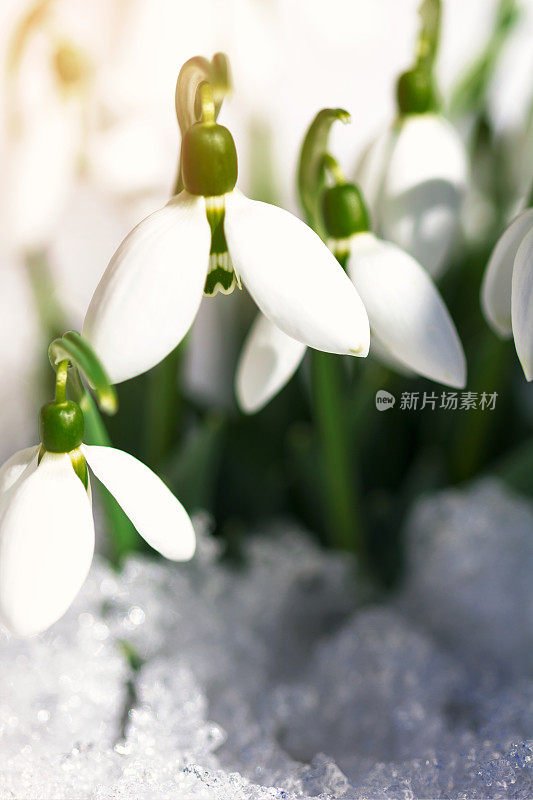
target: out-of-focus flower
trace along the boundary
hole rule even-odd
[[[368,230],[368,217],[358,188],[350,184],[343,184],[326,189],[324,206],[326,227],[331,237],[330,245],[347,271],[365,305],[370,322],[372,338],[377,344],[377,350],[384,350],[391,361],[428,378],[455,387],[465,386],[466,367],[463,349],[452,320],[438,291],[427,272],[415,259],[393,243],[380,240]],[[236,374],[236,393],[240,406],[247,412],[257,411],[282,388],[296,370],[304,355],[305,347],[274,328],[268,320],[259,317],[254,323],[246,341]]]
[[[138,225],[119,247],[94,294],[84,324],[84,334],[103,362],[113,382],[120,382],[150,369],[176,347],[191,326],[203,296],[231,292],[242,280],[262,312],[286,334],[312,347],[329,352],[366,356],[369,345],[368,319],[359,295],[334,257],[314,231],[290,213],[275,206],[251,200],[235,189],[237,174],[237,157],[231,132],[214,121],[214,102],[207,86],[201,121],[191,126],[183,138],[182,151],[184,191]]]
[[[109,9],[98,1],[90,10],[88,19],[77,2],[44,0],[25,4],[21,13],[19,8],[11,21],[11,35],[7,52],[4,144],[8,176],[2,187],[11,243],[26,250],[33,250],[47,243],[67,199],[73,178],[81,167],[82,144],[87,131],[89,106],[93,99],[95,70],[102,62],[106,46],[111,47]]]
[[[46,629],[65,613],[83,584],[91,565],[95,538],[86,462],[100,481],[108,488],[146,541],[166,557],[173,560],[189,560],[195,551],[195,536],[191,521],[182,506],[157,476],[147,467],[127,453],[110,447],[88,446],[77,441],[70,452],[53,452],[39,445],[17,452],[0,468],[0,620],[16,636],[29,636]]]
[[[370,145],[359,164],[357,176],[371,209],[379,235],[399,245],[424,266],[433,277],[441,275],[458,229],[461,204],[466,185],[468,171],[466,155],[460,138],[450,123],[437,113],[428,113],[403,115]]]
[[[371,209],[378,234],[397,244],[413,256],[435,277],[441,273],[458,229],[461,203],[467,180],[467,161],[463,145],[456,131],[438,112],[440,105],[434,77],[436,57],[440,35],[441,0],[424,0],[419,5],[420,27],[413,66],[399,75],[396,86],[397,120],[368,147],[360,162],[357,176]]]
[[[2,410],[0,417],[0,462],[26,441],[31,431],[27,420],[34,419],[39,407],[34,405],[36,377],[39,351],[38,324],[35,316],[26,312],[33,300],[30,288],[26,280],[23,266],[18,259],[1,258],[0,263],[0,337],[4,344],[0,350],[0,406]]]
[[[496,244],[486,269],[481,290],[481,303],[483,312],[488,323],[501,338],[514,337],[515,346],[527,380],[533,380],[533,208],[528,208],[518,215],[509,225]]]
[[[118,0],[97,0],[89,4],[74,0],[36,0],[12,7],[4,22],[7,30],[7,68],[5,86],[6,113],[3,134],[3,156],[7,166],[2,195],[9,239],[6,244],[32,250],[46,246],[55,234],[75,183],[82,176],[117,199],[138,201],[145,194],[167,193],[175,166],[175,122],[160,94],[171,97],[176,61],[187,56],[190,46],[210,44],[210,0],[197,4],[202,7],[202,26],[198,25],[199,8],[187,12],[188,30],[184,30],[177,5],[169,0],[138,0],[125,4]]]

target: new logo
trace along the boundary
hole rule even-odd
[[[375,396],[375,401],[376,409],[381,411],[387,410],[393,407],[395,403],[395,397],[390,393],[384,390],[378,390]]]

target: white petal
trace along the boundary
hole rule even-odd
[[[484,274],[481,292],[481,303],[483,312],[487,321],[498,335],[505,338],[509,338],[512,331],[511,308],[511,299],[513,267],[518,250],[524,238],[533,227],[533,208],[529,208],[518,215],[509,225],[499,239],[493,251]]]
[[[74,471],[68,455],[46,453],[38,466],[35,458],[35,467],[24,474],[13,488],[8,501],[3,508],[0,523],[0,618],[10,631],[19,636],[28,636],[46,629],[62,616],[71,604],[84,582],[90,567],[94,548],[94,530],[91,506],[86,490]]]
[[[394,357],[423,376],[451,386],[460,387],[465,385],[466,369],[464,353],[453,322],[439,293],[428,274],[413,258],[392,243],[380,241],[371,233],[363,233],[353,238],[348,270],[363,299],[369,315],[371,327]]]
[[[195,534],[190,518],[183,507],[157,475],[146,466],[132,456],[122,451],[109,447],[82,445],[82,449],[93,472],[115,498],[141,535],[149,545],[171,560],[188,560],[193,556],[195,549]]]
[[[191,326],[201,300],[207,271],[211,237],[204,199],[182,192],[163,208],[143,220],[126,238],[115,253],[94,294],[85,319],[83,333],[102,360],[113,382],[118,383],[150,369],[176,347]]]
[[[465,151],[460,138],[451,124],[442,117],[434,114],[407,115],[399,125],[393,147],[389,147],[388,162],[385,167],[376,208],[376,226],[385,239],[391,240],[411,254],[435,277],[441,273],[458,231],[460,208],[468,176],[468,167]]]
[[[313,348],[334,353],[366,356],[369,348],[369,329],[367,315],[360,298],[343,270],[321,239],[303,222],[288,212],[270,204],[250,200],[235,190],[226,197],[225,230],[231,259],[261,311],[287,335]]]
[[[306,346],[300,342],[288,336],[263,315],[259,313],[248,334],[237,366],[236,379],[236,394],[239,405],[244,412],[253,413],[258,411],[270,401],[291,378],[304,357]]]
[[[527,379],[529,381],[533,380],[533,229],[527,233],[520,246],[516,255],[512,277],[512,325],[516,349]]]
[[[0,468],[0,497],[9,490],[23,473],[39,450],[40,445],[36,445],[19,451],[9,458]]]

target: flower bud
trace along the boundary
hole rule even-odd
[[[71,401],[57,403],[52,401],[41,407],[39,421],[39,431],[42,444],[45,450],[58,453],[67,453],[79,447],[83,440],[84,426],[84,420],[83,413],[79,405]]]
[[[216,123],[206,123],[200,122],[191,126],[183,136],[182,147],[182,171],[184,186],[191,194],[209,197],[224,195],[233,190],[237,180],[238,167],[236,150],[233,138],[228,129]]]
[[[431,72],[425,69],[416,68],[407,71],[400,75],[397,83],[396,92],[398,108],[401,114],[408,114],[425,113],[431,111],[435,111],[437,106],[436,95],[433,79]]]
[[[347,239],[357,233],[369,230],[370,224],[368,212],[360,191],[358,187],[350,183],[345,183],[326,188],[322,195],[321,201],[324,224],[329,237],[339,240]]]

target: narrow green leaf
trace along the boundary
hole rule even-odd
[[[223,418],[216,416],[210,416],[205,419],[202,424],[197,427],[179,449],[164,471],[163,476],[187,509],[192,510],[198,509],[213,510],[220,461],[226,433]]]

